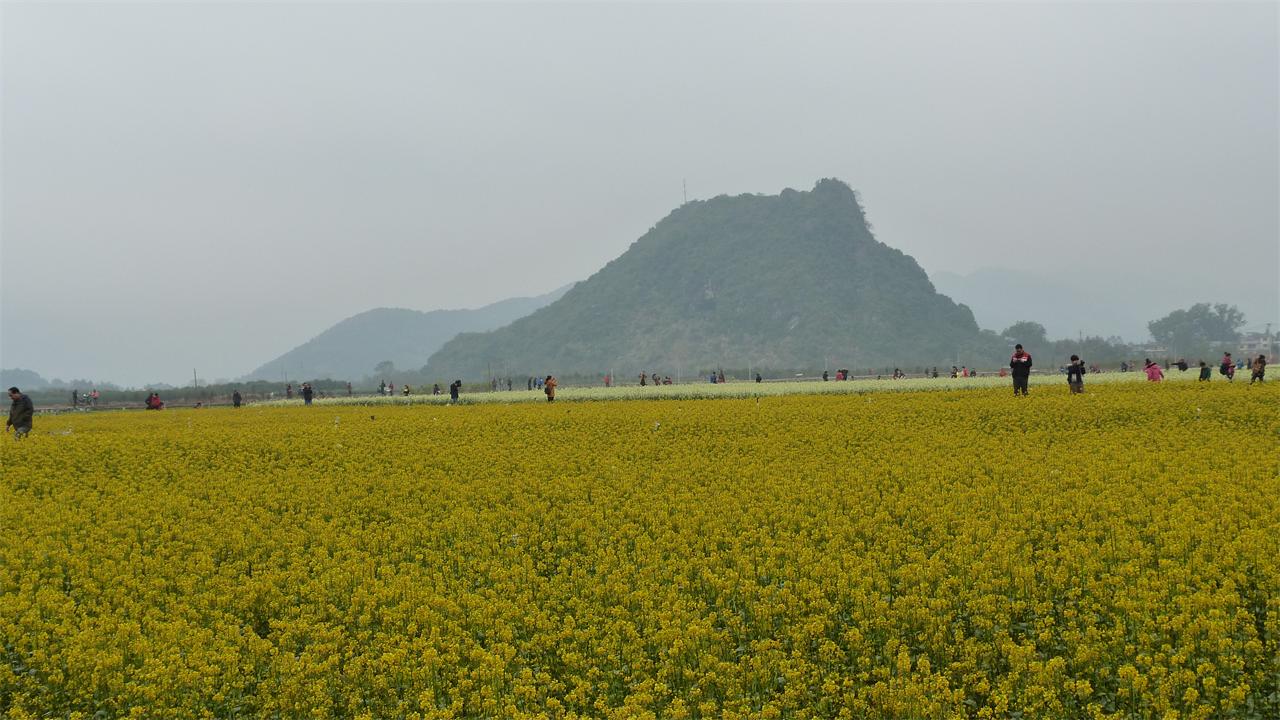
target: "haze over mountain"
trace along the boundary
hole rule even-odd
[[[818,177],[856,178],[880,236],[933,270],[965,274],[991,265],[1051,275],[1070,285],[1102,268],[1132,279],[1134,294],[1167,285],[1195,288],[1164,310],[1206,300],[1238,303],[1253,324],[1279,321],[1280,74],[1277,3],[490,3],[9,2],[0,25],[4,176],[0,214],[0,366],[34,369],[46,377],[107,379],[128,385],[235,377],[356,311],[375,307],[476,307],[503,297],[528,296],[586,277],[620,254],[688,193],[689,199],[810,185]]]
[[[999,331],[1021,320],[1031,320],[1043,324],[1051,338],[1074,338],[1079,334],[1109,337],[1118,336],[1129,342],[1146,342],[1151,340],[1148,323],[1167,314],[1171,309],[1185,307],[1195,303],[1226,300],[1240,308],[1248,319],[1247,330],[1262,330],[1269,319],[1275,317],[1277,308],[1269,307],[1265,297],[1275,289],[1267,286],[1244,285],[1226,297],[1210,294],[1195,282],[1162,277],[1160,282],[1144,282],[1142,278],[1089,263],[1065,273],[1039,272],[988,266],[967,274],[931,271],[930,279],[939,291],[969,306],[980,326]]]
[[[888,363],[937,363],[979,350],[983,340],[970,310],[937,293],[916,260],[874,238],[854,193],[845,183],[827,178],[806,193],[789,189],[776,196],[744,195],[689,202],[668,215],[620,256],[554,303],[497,331],[457,335],[429,359],[429,375],[474,377],[490,366],[521,368],[521,372],[587,373],[656,371],[687,375],[714,367],[813,368],[827,365],[867,366]]]
[[[327,379],[356,380],[372,373],[378,363],[389,361],[401,369],[415,369],[424,365],[428,357],[458,333],[486,331],[501,327],[562,297],[573,285],[567,285],[552,292],[534,297],[511,298],[474,309],[421,311],[399,308],[376,308],[345,319],[303,344],[264,364],[245,376],[244,379]]]

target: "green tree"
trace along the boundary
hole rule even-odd
[[[1177,310],[1162,318],[1149,322],[1148,327],[1153,339],[1169,348],[1171,353],[1185,355],[1209,350],[1214,343],[1230,343],[1239,340],[1239,328],[1245,324],[1245,315],[1235,305],[1198,303],[1185,310]]]
[[[1023,320],[1016,322],[1001,333],[1002,337],[1011,343],[1020,343],[1027,347],[1042,346],[1047,342],[1047,332],[1044,326],[1036,322]]]

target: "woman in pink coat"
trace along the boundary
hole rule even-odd
[[[1147,358],[1145,365],[1145,370],[1148,380],[1152,382],[1160,382],[1163,378],[1163,372],[1159,365]]]

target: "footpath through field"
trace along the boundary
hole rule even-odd
[[[742,382],[612,387],[562,387],[557,390],[555,403],[570,402],[624,400],[697,399],[770,397],[793,395],[826,395],[978,390],[1012,386],[1011,378],[992,375],[975,378],[856,379],[849,381],[820,381]],[[430,404],[435,405],[450,404],[449,395],[422,394],[407,396],[360,396],[317,399],[312,403],[324,406],[358,405],[365,406]],[[545,402],[546,398],[541,390],[518,390],[463,393],[458,404]],[[1149,382],[1142,372],[1109,372],[1084,376],[1086,391],[1095,386]],[[1030,379],[1031,388],[1066,388],[1065,375],[1033,375]],[[1185,372],[1170,371],[1164,383],[1196,381],[1197,372],[1190,370]],[[256,406],[277,407],[303,405],[301,399],[260,402]],[[1211,383],[1226,383],[1225,379],[1215,374]]]

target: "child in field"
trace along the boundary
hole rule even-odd
[[[1070,391],[1073,394],[1083,394],[1083,374],[1085,374],[1085,366],[1078,356],[1073,354],[1070,359],[1071,361],[1067,368],[1067,378]]]
[[[1199,362],[1200,372],[1199,381],[1203,382],[1210,381],[1211,377],[1211,370],[1203,360]]]

